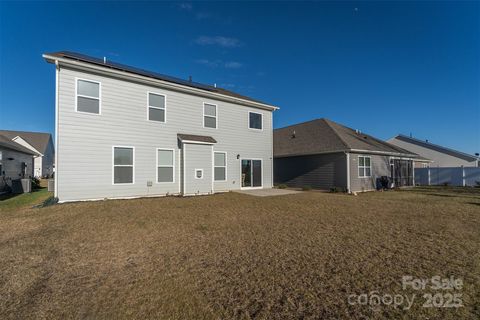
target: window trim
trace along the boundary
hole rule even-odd
[[[249,111],[247,120],[248,122],[248,126],[249,130],[262,131],[263,131],[264,125],[264,117],[263,113],[251,111]],[[255,128],[250,127],[250,113],[257,114],[261,115],[261,129]]]
[[[75,77],[75,112],[84,114],[95,115],[101,115],[102,113],[102,103],[101,99],[102,95],[102,85],[100,81],[77,77]],[[99,86],[99,97],[96,97],[78,94],[78,82],[79,80],[93,83],[97,83]],[[97,113],[93,113],[89,112],[81,111],[78,110],[78,96],[91,99],[95,99],[99,101],[99,112]]]
[[[169,148],[156,148],[155,153],[156,151],[156,168],[155,166],[156,174],[156,184],[170,184],[175,183],[175,167],[176,169],[175,162],[175,149]],[[164,165],[160,166],[158,163],[158,151],[160,150],[167,151],[171,151],[172,153],[172,158],[173,162],[172,166],[166,166]],[[173,180],[171,181],[166,182],[166,181],[159,182],[158,179],[158,168],[160,167],[165,167],[169,168],[172,167],[173,169]]]
[[[164,124],[167,123],[167,95],[162,93],[151,91],[147,91],[147,110],[146,114],[147,118],[147,121],[151,122]],[[164,98],[165,103],[164,104],[164,108],[157,107],[153,106],[150,106],[150,103],[149,98],[150,94],[161,96],[165,97]],[[153,120],[149,119],[149,109],[151,108],[160,110],[164,110],[164,121]]]
[[[360,178],[371,178],[372,176],[372,163],[371,156],[360,156],[359,154],[358,159],[358,166],[357,171],[359,179]],[[361,176],[359,170],[360,168],[364,168],[364,176]],[[365,165],[365,159],[368,158],[369,158],[370,165],[368,166]],[[364,165],[362,166],[360,166],[360,158],[364,158]],[[370,170],[370,175],[365,175],[366,173],[366,168],[369,168]]]
[[[204,177],[204,170],[202,169],[197,169],[197,167],[194,171],[194,178],[198,180],[202,180]],[[200,171],[201,171],[202,175],[201,173],[201,178],[198,178],[197,176],[197,172]]]
[[[117,145],[113,145],[112,148],[112,185],[134,185],[135,183],[135,147],[131,146]],[[115,165],[114,162],[114,156],[115,148],[127,148],[132,149],[133,153],[132,154],[133,158],[132,165]],[[132,167],[132,182],[130,183],[115,183],[115,181],[114,170],[116,166],[119,167]]]
[[[218,129],[218,105],[213,103],[205,102],[203,102],[203,111],[202,124],[203,128],[212,129]],[[206,104],[210,105],[215,106],[215,111],[216,115],[214,116],[206,115],[205,112],[205,106]],[[205,126],[205,117],[214,118],[215,118],[215,126],[214,128]]]
[[[213,169],[214,182],[224,182],[228,180],[227,177],[227,170],[228,165],[227,158],[227,152],[223,151],[214,151],[214,156],[213,167],[214,171]],[[216,166],[215,163],[215,153],[223,153],[225,156],[225,166]],[[225,168],[225,179],[223,180],[216,180],[215,177],[215,168]]]

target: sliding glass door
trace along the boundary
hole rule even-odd
[[[242,188],[262,188],[262,160],[257,160],[243,159],[241,162]]]

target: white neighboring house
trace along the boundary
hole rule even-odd
[[[33,173],[36,178],[47,178],[52,176],[54,172],[54,146],[51,134],[47,133],[6,130],[0,130],[0,134],[18,144],[32,151],[36,154],[34,157],[34,166]]]
[[[55,196],[61,201],[102,200],[106,198],[128,198],[173,195],[201,195],[243,189],[273,188],[273,112],[277,107],[218,87],[175,78],[72,52],[57,52],[43,55],[47,62],[54,64],[56,77],[56,149]]]

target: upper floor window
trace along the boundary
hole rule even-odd
[[[249,128],[252,129],[262,130],[263,128],[263,116],[261,113],[249,112]]]
[[[148,93],[148,120],[162,122],[166,122],[166,96],[161,94],[152,93]]]
[[[113,147],[113,184],[132,184],[134,181],[134,147]]]
[[[428,168],[429,166],[429,164],[427,163],[422,163],[422,167],[424,168]]]
[[[96,114],[100,114],[100,83],[95,81],[89,80],[77,79],[76,88],[76,112],[82,112]]]
[[[227,167],[226,160],[226,153],[224,152],[215,152],[214,155],[214,180],[217,181],[226,181],[226,171]]]
[[[365,177],[371,177],[371,158],[367,156],[359,156],[358,159],[358,173],[360,178]]]
[[[204,127],[209,128],[217,128],[217,105],[212,104],[204,103],[203,107]]]

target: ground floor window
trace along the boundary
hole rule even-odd
[[[371,158],[368,156],[359,156],[358,159],[358,174],[360,178],[365,177],[371,177]]]
[[[226,153],[224,152],[215,152],[214,155],[214,180],[217,181],[226,181],[226,169],[227,171],[226,164]]]
[[[161,183],[164,182],[175,182],[174,174],[175,170],[174,151],[173,149],[157,149],[157,182]]]
[[[113,184],[130,184],[134,183],[134,147],[113,147]]]

